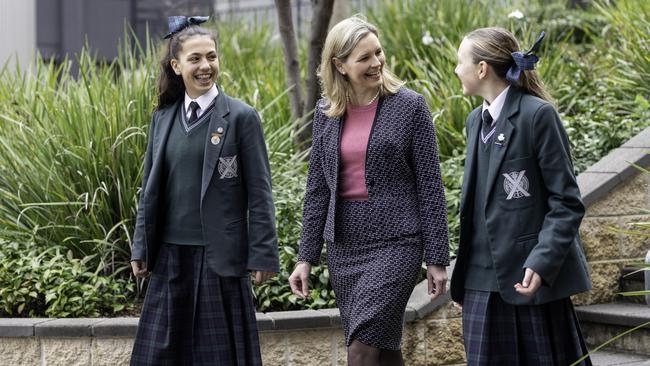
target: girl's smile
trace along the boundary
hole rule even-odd
[[[219,71],[219,63],[217,55],[215,43],[211,37],[204,35],[190,37],[184,41],[182,48],[177,59],[171,59],[171,65],[177,75],[181,75],[188,95],[193,99],[197,98],[209,90],[217,79]]]

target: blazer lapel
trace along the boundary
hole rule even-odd
[[[461,199],[461,205],[460,210],[464,213],[470,186],[474,187],[476,176],[475,161],[476,150],[478,143],[481,122],[480,119],[480,113],[476,113],[469,126],[468,127],[468,132],[467,153],[465,162],[464,175]],[[474,192],[474,188],[471,188],[472,193]]]
[[[227,134],[229,123],[224,117],[229,113],[229,109],[226,96],[219,87],[219,93],[215,100],[215,105],[210,120],[205,143],[202,176],[201,201],[202,201],[211,180]],[[212,134],[218,134],[219,136],[216,144],[212,143]]]
[[[518,113],[521,96],[521,92],[513,86],[508,92],[500,118],[503,119],[502,123],[497,122],[496,131],[492,138],[492,143],[488,170],[487,183],[484,202],[488,202],[489,196],[491,192],[507,150],[510,145],[513,134],[516,125],[510,119],[514,114]],[[497,143],[499,135],[504,137],[503,141],[499,146]]]

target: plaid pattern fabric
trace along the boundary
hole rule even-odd
[[[209,18],[209,16],[195,16],[191,17],[181,16],[168,16],[168,25],[169,33],[163,38],[165,39],[169,38],[176,33],[191,25],[197,25],[206,22]]]
[[[466,290],[464,297],[462,311],[464,340],[468,366],[477,365],[514,365],[562,366],[571,364],[588,352],[581,333],[571,300],[567,298],[554,301],[543,305],[517,306],[505,303],[498,293],[472,290]],[[579,365],[584,366],[593,365],[588,357]]]
[[[163,244],[161,248],[157,265],[149,283],[131,358],[131,365],[262,365],[253,301],[248,277],[220,277],[204,265],[204,247]]]
[[[534,70],[536,64],[539,60],[539,57],[531,53],[514,52],[511,54],[514,61],[512,65],[508,70],[506,75],[506,79],[515,85],[519,85],[520,75],[523,70]]]

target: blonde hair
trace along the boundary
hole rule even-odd
[[[505,29],[497,27],[491,27],[487,28],[479,28],[467,34],[465,38],[471,42],[472,47],[472,63],[478,63],[484,61],[491,66],[498,76],[505,79],[508,70],[514,63],[511,53],[519,51],[519,44],[513,34]],[[546,89],[537,71],[535,70],[523,70],[520,75],[519,81],[517,86],[528,93],[538,97],[551,103],[554,103],[553,99]]]
[[[379,38],[378,29],[361,15],[357,14],[338,23],[328,32],[321,55],[321,63],[317,72],[322,90],[322,96],[326,101],[324,112],[329,117],[338,117],[344,115],[347,104],[347,97],[351,87],[350,83],[347,78],[338,72],[332,58],[336,58],[344,62],[361,40],[371,33]],[[395,94],[404,83],[391,72],[385,64],[382,68],[382,75],[383,83],[380,89],[380,95]]]

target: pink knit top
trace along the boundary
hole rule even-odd
[[[368,193],[365,182],[365,165],[367,148],[372,127],[378,104],[378,100],[373,101],[370,105],[357,107],[348,106],[342,131],[340,147],[340,182],[338,196],[345,200],[368,200]]]

